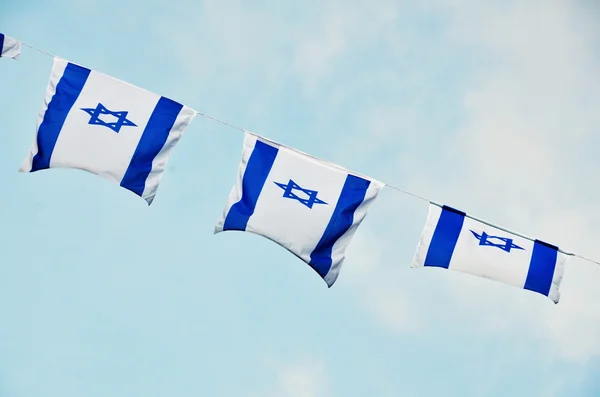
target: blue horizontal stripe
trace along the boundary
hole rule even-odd
[[[91,71],[88,69],[68,62],[63,75],[56,86],[56,91],[49,104],[37,133],[37,143],[38,151],[32,161],[32,172],[49,168],[53,151],[66,119],[84,87]]]
[[[529,268],[524,287],[525,289],[537,292],[542,294],[548,296],[550,291],[555,270],[558,253],[558,248],[538,240],[535,240]]]
[[[424,263],[424,266],[439,267],[448,269],[458,239],[464,222],[465,213],[443,205],[441,214],[432,237]]]
[[[333,213],[327,227],[324,232],[319,242],[311,254],[311,259],[309,264],[323,279],[327,275],[332,265],[332,253],[333,247],[339,238],[343,236],[354,223],[354,214],[357,209],[364,200],[367,190],[370,185],[370,181],[353,175],[348,175]]]
[[[146,186],[146,181],[152,169],[152,163],[164,146],[180,112],[184,106],[166,97],[161,97],[154,109],[143,132],[130,163],[120,184],[123,187],[141,196],[142,196]]]
[[[237,230],[244,231],[250,218],[253,214],[261,192],[278,153],[278,149],[259,140],[257,140],[254,148],[251,154],[242,179],[242,196],[240,200],[231,207],[225,219],[224,223],[223,230]]]

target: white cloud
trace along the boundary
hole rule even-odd
[[[323,12],[318,14],[317,18],[309,22],[309,26],[302,26],[303,34],[297,38],[294,62],[294,69],[304,82],[306,93],[314,93],[321,79],[329,77],[343,61],[343,56],[360,48],[368,39],[381,33],[383,29],[396,19],[399,7],[391,1],[379,1],[376,7],[367,3],[357,3],[350,7],[346,1],[333,1],[322,4]]]
[[[347,250],[348,264],[344,266],[343,282],[364,309],[371,313],[376,321],[382,326],[395,333],[400,334],[416,332],[422,324],[422,320],[415,309],[415,304],[410,303],[410,297],[409,292],[400,288],[402,277],[406,270],[398,266],[397,258],[390,254],[385,246],[393,243],[388,239],[384,239],[366,230],[361,230]]]
[[[600,217],[600,209],[595,199],[600,192],[590,169],[599,169],[600,162],[587,148],[597,146],[596,130],[600,120],[597,110],[600,106],[600,85],[596,75],[600,67],[600,58],[592,40],[600,31],[596,28],[595,35],[590,36],[591,25],[585,10],[575,4],[557,1],[545,2],[543,8],[533,1],[520,1],[500,6],[471,2],[458,6],[453,26],[453,36],[459,45],[472,46],[486,61],[471,82],[464,99],[464,119],[456,133],[455,144],[450,150],[460,154],[451,168],[459,171],[445,174],[445,180],[437,180],[440,196],[454,197],[467,211],[566,248],[600,259],[600,250],[594,242],[600,237],[597,221]],[[600,276],[600,267],[585,264],[575,259],[570,261],[563,285],[561,302],[550,310],[536,310],[538,302],[531,301],[521,306],[515,301],[511,311],[528,317],[563,357],[583,361],[600,354],[600,291],[596,286]],[[489,299],[465,299],[462,303],[477,306],[484,314],[492,303]]]
[[[295,362],[283,364],[271,362],[269,365],[275,373],[276,384],[263,395],[267,397],[327,397],[331,396],[329,380],[324,363],[322,361],[312,358],[310,359],[306,358]]]
[[[277,1],[267,1],[262,7],[239,0],[204,0],[200,3],[189,0],[179,4],[184,8],[190,8],[184,20],[178,20],[176,26],[169,22],[160,27],[170,42],[174,54],[195,78],[211,82],[218,82],[221,88],[243,84],[250,79],[263,81],[268,84],[264,89],[268,91],[284,82],[297,79],[303,87],[305,94],[312,95],[320,91],[320,84],[334,73],[348,55],[369,44],[371,39],[384,32],[397,18],[399,7],[394,0],[381,0],[376,6],[366,3],[356,3],[349,6],[347,2],[340,0],[281,6]]]
[[[430,1],[427,8],[443,20],[445,48],[436,53],[439,63],[454,60],[453,54],[468,55],[469,70],[456,74],[456,78],[465,80],[453,91],[428,92],[404,102],[386,100],[366,102],[358,128],[350,133],[339,157],[360,162],[355,153],[367,153],[375,160],[377,152],[389,159],[380,172],[395,181],[405,177],[403,185],[493,222],[593,258],[600,259],[600,249],[595,242],[600,238],[600,208],[596,199],[600,191],[595,170],[599,169],[597,127],[600,123],[600,81],[597,77],[600,65],[597,43],[600,31],[589,10],[574,2],[548,1],[541,8],[537,1],[489,2],[465,1]],[[467,310],[493,335],[503,332],[516,332],[522,322],[529,322],[530,337],[543,341],[545,347],[563,358],[583,362],[600,355],[600,288],[600,267],[572,258],[567,267],[560,305],[548,305],[525,292],[491,286],[487,280],[449,277],[445,284],[451,288],[457,310]],[[364,281],[357,290],[367,308],[392,332],[405,331],[413,324],[425,321],[408,302],[412,293],[392,286],[401,284],[393,269],[384,265],[389,256],[381,245],[395,244],[395,240],[373,235],[358,240],[348,253],[354,263],[378,263],[363,275],[374,281]],[[437,100],[461,103],[456,125],[441,126],[432,124],[432,106]],[[376,69],[356,78],[357,83],[343,87],[349,95],[364,81],[394,81],[385,70]],[[420,84],[429,89],[433,84],[426,77],[417,75]],[[423,64],[429,74],[440,72],[435,65]],[[406,76],[395,80],[399,89],[406,87]],[[404,211],[398,218],[414,217]],[[397,160],[388,149],[395,148]],[[354,279],[367,279],[356,273]]]

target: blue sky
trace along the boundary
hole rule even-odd
[[[190,396],[195,395],[259,397],[448,396],[596,397],[600,392],[600,267],[573,258],[567,266],[559,305],[533,293],[463,274],[409,267],[427,212],[427,204],[388,189],[380,194],[353,240],[336,284],[329,290],[312,270],[282,248],[253,234],[212,232],[236,177],[243,134],[197,116],[173,153],[152,207],[127,191],[88,173],[59,169],[24,175],[16,172],[30,146],[52,64],[52,59],[25,47],[20,61],[0,61],[2,139],[0,173],[4,188],[0,201],[0,238],[0,397]],[[31,0],[0,3],[0,31],[37,47],[179,101],[191,107],[373,177],[589,257],[600,258],[597,157],[600,96],[600,9],[595,1],[496,1],[454,0],[351,2],[339,0],[292,2],[223,0],[46,2]]]

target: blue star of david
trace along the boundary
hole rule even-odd
[[[314,204],[328,204],[317,197],[318,191],[313,190],[305,189],[301,187],[292,180],[290,179],[288,183],[286,184],[275,182],[274,183],[278,186],[284,190],[283,197],[286,198],[294,199],[298,201],[309,208],[313,209],[312,208]],[[297,190],[302,192],[308,196],[308,198],[302,198],[297,195],[292,191]]]
[[[490,246],[499,248],[505,251],[510,253],[511,249],[518,249],[523,250],[525,249],[513,243],[513,239],[504,237],[495,236],[491,236],[484,232],[480,235],[474,231],[470,230],[475,237],[479,240],[479,246]],[[495,243],[489,239],[495,239],[503,243]]]
[[[133,122],[127,119],[128,111],[115,111],[115,112],[108,110],[103,104],[99,103],[96,108],[80,108],[84,111],[90,115],[91,117],[88,124],[95,125],[105,126],[118,133],[123,126],[129,126],[138,127]],[[105,122],[104,120],[100,119],[100,115],[108,115],[116,117],[118,121],[112,122]]]

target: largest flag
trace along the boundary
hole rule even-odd
[[[114,78],[55,57],[51,76],[47,89],[43,107],[38,117],[36,137],[26,158],[20,168],[20,172],[30,172],[59,167],[85,170],[109,180],[133,192],[151,204],[155,196],[171,151],[181,137],[185,129],[195,116],[195,111],[179,103]]]
[[[215,229],[215,233],[231,230],[251,232],[265,237],[284,247],[310,266],[322,277],[330,288],[336,281],[348,246],[356,230],[366,216],[368,208],[384,185],[376,180],[356,175],[338,166],[325,162],[245,131],[243,151],[237,181],[230,194],[225,210]]]

